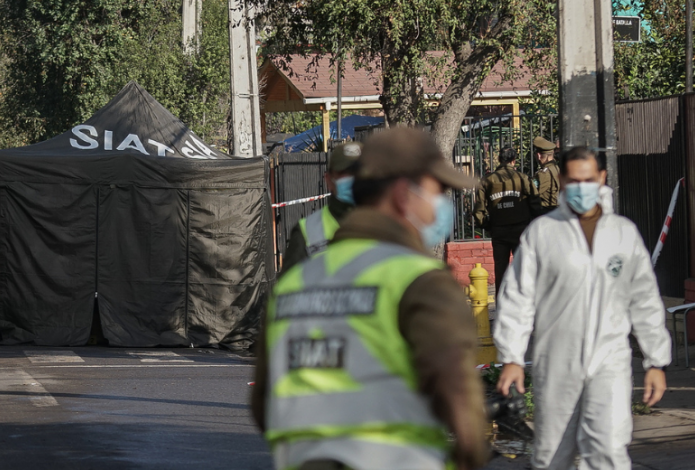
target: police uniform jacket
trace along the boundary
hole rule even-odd
[[[427,272],[414,280],[403,293],[398,308],[398,329],[411,348],[410,357],[418,378],[417,385],[421,393],[430,397],[434,414],[452,430],[457,438],[453,458],[459,468],[477,468],[487,460],[488,446],[483,432],[485,419],[482,386],[479,373],[475,368],[477,338],[475,322],[461,287],[447,269],[436,269]],[[419,239],[394,220],[372,209],[359,207],[344,219],[331,244],[350,239],[367,239],[396,244],[429,255]],[[251,400],[252,413],[259,427],[265,431],[269,365],[265,342],[266,333],[262,331],[255,349],[257,356],[255,380]],[[318,469],[331,468],[329,461]]]
[[[535,186],[525,174],[521,173],[508,164],[502,164],[494,172],[483,179],[477,191],[474,215],[477,225],[489,230],[493,230],[498,227],[527,225],[531,220],[542,212],[538,191]]]
[[[283,273],[287,271],[292,267],[308,257],[306,240],[298,223],[291,232],[286,251],[283,260],[283,265],[282,269]],[[343,202],[333,196],[329,196],[328,209],[335,219],[339,222],[352,210],[354,206]]]
[[[538,190],[542,206],[546,212],[557,207],[558,203],[557,199],[559,191],[559,166],[555,160],[552,160],[542,165],[541,169],[536,174],[534,177],[534,183]]]

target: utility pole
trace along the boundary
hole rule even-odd
[[[230,154],[245,157],[254,157],[262,155],[258,77],[256,53],[255,26],[253,12],[244,0],[229,0],[228,4],[229,12],[230,73],[231,107],[228,142]]]
[[[693,18],[693,0],[686,0],[686,87],[685,92],[693,92],[693,39],[692,35],[693,31],[693,26],[692,22]]]
[[[606,156],[608,173],[608,185],[614,189],[614,208],[619,214],[618,168],[617,164],[613,70],[613,50],[612,3],[604,0],[558,0],[558,7],[558,49],[560,84],[561,144],[564,150],[577,146],[586,146],[604,152]]]
[[[342,78],[342,67],[343,63],[342,60],[338,60],[337,63],[337,141],[342,144]]]
[[[202,0],[183,0],[182,9],[182,23],[183,27],[182,36],[184,51],[187,54],[191,54],[198,53],[200,44],[201,24],[200,20],[202,7]]]

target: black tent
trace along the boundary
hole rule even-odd
[[[267,161],[261,158],[251,159],[232,158],[211,148],[133,81],[88,121],[53,139],[23,148],[0,150],[0,343],[32,342],[43,345],[84,345],[89,339],[95,302],[98,306],[104,336],[115,346],[187,346],[224,345],[235,349],[247,346],[256,330],[267,292],[274,277]]]

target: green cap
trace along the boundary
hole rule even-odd
[[[551,153],[556,149],[556,145],[542,137],[539,136],[534,138],[533,145],[539,153]]]
[[[358,142],[349,142],[336,147],[331,153],[328,166],[328,171],[332,173],[339,173],[351,170],[357,163],[362,152],[362,144]]]
[[[459,189],[476,187],[476,180],[456,170],[453,165],[445,160],[437,144],[431,136],[423,131],[411,128],[398,127],[389,129],[371,136],[365,143],[356,177],[363,180],[399,177],[415,177],[427,174],[441,182],[444,186]]]

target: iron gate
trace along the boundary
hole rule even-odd
[[[530,177],[534,175],[538,168],[534,155],[532,141],[539,135],[554,143],[559,139],[559,120],[556,115],[508,115],[483,118],[465,118],[453,152],[453,161],[456,168],[465,173],[479,179],[493,172],[499,164],[498,156],[501,149],[508,146],[518,151],[517,169]],[[456,213],[452,241],[458,241],[489,238],[489,234],[475,224],[473,216],[475,201],[475,190],[453,191],[453,197]]]
[[[328,153],[283,153],[271,159],[271,171],[272,199],[274,203],[285,202],[325,194],[327,190],[324,176],[327,168]],[[312,202],[297,204],[274,209],[274,225],[276,269],[280,270],[291,231],[300,219],[323,207],[328,199],[323,199]]]

